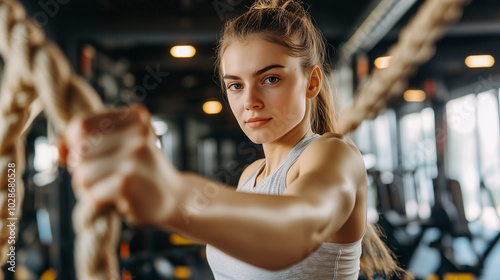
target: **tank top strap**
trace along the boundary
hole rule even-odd
[[[284,172],[288,172],[288,171],[292,165],[296,162],[299,157],[308,145],[321,136],[319,134],[315,134],[304,138],[295,145],[291,150],[281,166],[280,167]]]
[[[290,168],[296,161],[305,148],[312,142],[320,136],[318,133],[304,138],[295,145],[276,169],[267,177],[256,186],[256,178],[265,165],[265,161],[261,164],[259,168],[250,175],[235,191],[247,192],[271,194],[278,195],[282,195],[286,189],[286,174]]]

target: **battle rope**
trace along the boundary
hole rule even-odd
[[[59,132],[64,132],[68,123],[73,116],[80,113],[98,112],[104,108],[102,102],[94,90],[83,80],[72,73],[71,66],[62,52],[52,43],[45,39],[43,31],[26,17],[26,12],[19,2],[11,0],[0,0],[0,54],[5,63],[0,91],[0,166],[0,261],[2,265],[6,263],[9,251],[8,239],[11,235],[8,226],[9,218],[21,217],[21,207],[24,194],[24,188],[21,180],[24,168],[24,149],[22,131],[34,117],[29,117],[30,105],[39,97],[49,119],[53,122]],[[116,250],[120,228],[120,218],[111,210],[99,212],[92,208],[92,204],[79,199],[73,213],[73,222],[76,235],[75,246],[75,259],[78,279],[119,279]],[[15,164],[17,180],[15,188],[9,190],[15,190],[16,211],[9,213],[8,208],[9,197],[8,164]]]
[[[419,66],[429,60],[435,54],[435,42],[445,34],[445,28],[458,21],[461,17],[464,8],[471,0],[427,0],[422,5],[417,13],[408,24],[400,33],[398,42],[388,51],[388,56],[392,56],[389,67],[385,69],[376,69],[368,79],[357,89],[352,106],[343,112],[340,119],[340,132],[344,134],[354,130],[366,119],[374,119],[387,104],[391,97],[402,94],[407,87],[409,77],[414,74]]]

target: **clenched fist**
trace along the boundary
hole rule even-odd
[[[155,143],[157,138],[151,125],[151,115],[144,106],[134,106],[121,109],[115,109],[101,114],[84,117],[76,117],[71,121],[65,134],[60,138],[59,147],[61,158],[61,163],[67,165],[69,171],[72,176],[72,186],[77,197],[84,196],[95,203],[98,209],[111,206],[115,208],[127,221],[138,224],[158,225],[167,219],[175,207],[175,194],[180,185],[180,174],[157,147]]]

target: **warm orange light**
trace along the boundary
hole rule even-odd
[[[493,56],[489,55],[471,55],[473,56],[468,56],[465,60],[465,64],[470,68],[486,68],[491,67],[495,64],[495,60]]]
[[[196,50],[193,46],[187,45],[179,45],[171,48],[170,52],[173,57],[180,58],[187,58],[195,56]]]
[[[443,280],[476,280],[476,278],[474,274],[470,273],[446,273],[443,278]]]
[[[218,101],[208,101],[203,104],[203,111],[207,114],[217,114],[221,112],[222,108],[222,104]]]
[[[122,280],[132,280],[133,278],[133,276],[131,272],[127,270],[123,270],[122,273]]]
[[[192,273],[191,272],[190,268],[186,266],[176,266],[174,272],[176,278],[183,279],[188,279],[190,278]]]
[[[405,90],[404,97],[403,95],[405,101],[410,102],[421,102],[425,100],[426,98],[426,93],[422,90],[407,90],[406,92]]]
[[[43,273],[40,278],[40,280],[53,280],[57,279],[57,273],[56,269],[52,268],[50,268],[43,272]],[[18,276],[17,274],[16,277]]]
[[[180,235],[173,233],[172,235],[171,233],[169,240],[170,238],[170,243],[172,243],[174,245],[190,245],[195,244],[197,243],[192,240],[188,239]]]
[[[126,242],[121,242],[120,245],[120,257],[123,259],[128,259],[130,256],[130,244]]]
[[[374,63],[375,67],[377,67],[379,69],[383,69],[389,67],[392,56],[383,56],[385,57],[380,57],[375,60]]]

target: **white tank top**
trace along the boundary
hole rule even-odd
[[[306,279],[319,280],[325,279],[346,280],[357,280],[360,268],[361,244],[361,239],[352,243],[334,243],[324,242],[319,248],[306,258],[300,262],[288,268],[277,271],[271,271],[259,268],[241,261],[226,254],[212,246],[207,245],[206,251],[207,259],[216,280],[302,280]],[[259,184],[255,186],[256,178],[263,167],[263,165],[257,170],[244,182],[238,187],[236,191],[257,193],[273,195],[282,195],[286,188],[286,176],[289,169],[308,145],[320,136],[316,134],[305,138],[295,145],[287,156],[273,172]]]

